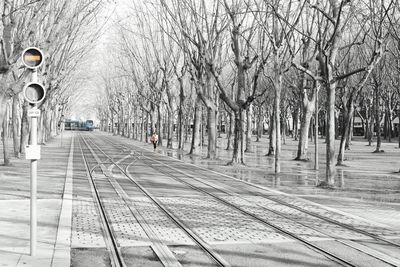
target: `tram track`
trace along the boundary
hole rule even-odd
[[[91,188],[92,196],[95,202],[95,205],[99,213],[100,217],[100,222],[102,226],[104,239],[108,252],[110,256],[111,267],[126,267],[122,254],[117,244],[116,239],[111,228],[111,226],[108,220],[105,208],[101,200],[99,192],[91,172],[90,169],[89,163],[86,158],[83,151],[80,141],[78,142],[80,150],[84,163],[86,174],[89,180],[89,184]]]
[[[245,187],[240,187],[243,192],[275,202],[279,204],[296,210],[300,212],[305,213],[309,215],[325,221],[348,229],[355,232],[359,233],[392,245],[400,248],[400,244],[389,239],[385,238],[373,233],[355,227],[349,224],[343,223],[335,219],[325,216],[320,215],[317,212],[311,211],[287,202],[265,194],[267,192],[265,188],[256,184],[254,184],[232,177],[222,173],[207,169],[206,168],[189,163],[184,163],[181,161],[171,157],[168,157],[173,160],[181,163],[180,165],[189,165],[194,167],[197,169],[196,173],[200,175],[199,170],[202,171],[207,172],[207,177],[210,177],[210,173],[230,179],[237,183],[228,185],[228,186],[233,187],[236,185],[245,185],[254,188],[260,192],[251,191],[249,190],[243,191]],[[279,196],[285,196],[286,194],[279,192]],[[143,148],[133,145],[135,147],[143,151]],[[175,168],[180,166],[175,164]],[[298,197],[293,196],[293,198],[298,199]],[[212,181],[220,182],[214,179]],[[273,196],[277,196],[277,194],[272,194]],[[162,163],[167,165],[165,162]]]
[[[371,256],[377,259],[387,263],[394,266],[400,266],[400,260],[387,256],[380,252],[369,248],[365,246],[360,244],[356,241],[349,240],[343,239],[339,236],[334,236],[326,230],[320,228],[314,227],[309,224],[304,223],[300,221],[296,221],[296,219],[289,216],[282,212],[277,211],[258,204],[256,203],[255,205],[260,208],[267,212],[273,213],[281,217],[294,222],[305,227],[313,230],[329,237],[335,240],[340,243],[352,248],[354,248]],[[272,224],[267,221],[265,221],[252,213],[252,211],[248,211],[239,207],[240,204],[234,204],[229,200],[216,196],[215,193],[210,193],[204,190],[196,188],[196,190],[200,190],[226,204],[238,209],[243,212],[252,217],[262,221],[280,231],[282,231],[291,236],[292,236],[292,233],[288,232],[281,228],[277,228]],[[208,186],[214,190],[212,191],[217,191],[221,193],[226,194],[232,197],[240,199],[250,203],[254,203],[252,201],[242,197],[238,194],[234,192],[230,191],[225,188],[223,189],[208,182],[203,181],[190,174],[184,174],[189,177],[203,184]],[[165,171],[161,170],[160,166],[152,167],[158,171],[170,176],[174,179],[178,180],[190,186],[193,186],[191,184],[186,182],[179,178],[174,177],[174,175]],[[175,172],[179,172],[180,170],[176,168],[172,167]],[[304,240],[303,243],[309,244],[308,240]],[[298,239],[298,236],[294,236],[294,238]],[[169,167],[171,166],[164,165],[164,167]],[[351,230],[347,226],[346,229]],[[393,242],[388,243],[392,244]]]
[[[108,163],[113,165],[139,188],[141,192],[155,204],[171,220],[192,239],[197,246],[204,251],[204,253],[214,261],[217,266],[222,266],[227,267],[231,265],[217,253],[205,242],[192,231],[181,221],[173,214],[159,201],[150,194],[146,189],[141,186],[125,172],[129,165],[126,166],[125,171],[120,165],[120,164],[110,157],[98,146],[93,143],[89,144],[87,140],[81,136],[80,137],[88,148],[93,157],[99,166],[104,162],[97,156],[93,149],[93,145],[95,145],[97,150],[101,152],[108,160]],[[170,250],[157,237],[152,231],[150,226],[142,223],[141,225],[149,236],[155,246],[152,248],[164,266],[182,266],[176,260],[171,262],[172,255]],[[129,197],[119,185],[118,182],[113,179],[110,174],[103,170],[103,171],[118,194],[126,203],[126,204],[131,207]],[[143,222],[145,221],[139,211],[130,208],[131,212],[138,220]],[[107,223],[107,229],[111,229],[110,223]],[[120,249],[114,247],[115,253]],[[115,237],[113,243],[117,243]],[[135,160],[129,163],[131,164],[134,163]],[[124,264],[119,266],[125,266]],[[124,160],[125,158],[120,159]],[[101,201],[99,201],[100,205]],[[104,210],[103,206],[102,210]]]
[[[398,259],[388,256],[383,253],[359,244],[353,241],[349,240],[341,240],[335,237],[336,240],[345,245],[353,248],[363,252],[371,256],[388,264],[395,266],[399,266],[400,262]],[[303,212],[307,214],[344,228],[349,230],[353,230],[361,234],[365,234],[365,232],[367,236],[383,242],[390,241],[386,243],[394,246],[398,246],[398,244],[389,240],[380,237],[376,238],[376,235],[367,232],[363,230],[354,228],[324,217],[312,212],[310,212],[300,208],[300,209],[293,205],[286,205],[287,203],[280,201],[274,201],[280,204],[292,208],[296,208],[296,210]],[[257,218],[258,220],[263,221],[271,227],[283,232],[294,238],[299,240],[297,236],[292,236],[292,234],[269,223],[260,218]],[[238,209],[238,207],[231,203],[227,202],[227,201],[207,192],[203,192],[208,194],[222,202],[233,207],[234,208]],[[227,194],[234,195],[237,193],[228,192],[210,184],[206,183],[208,187],[209,186],[216,190],[220,190],[221,192]],[[168,167],[176,172],[183,172],[178,169],[168,165],[160,161],[148,158],[156,162],[164,164],[164,167]],[[269,211],[291,220],[293,218],[288,218],[285,214],[277,212],[270,209],[266,209]],[[249,213],[239,207],[240,211],[246,213],[250,216],[253,216],[254,214]],[[314,246],[313,244],[309,244],[308,240],[300,240],[305,244],[312,246]],[[193,179],[200,180],[192,175],[185,173],[183,173]],[[174,180],[175,178],[169,173],[166,174],[170,175]],[[322,232],[320,229],[313,229],[317,231]],[[112,143],[115,147],[115,145],[122,146],[118,144]],[[262,195],[258,195],[256,196],[266,197]],[[178,178],[180,180],[184,183],[186,182]],[[313,248],[318,250],[321,248],[317,248]],[[204,184],[206,184],[202,181],[199,181]],[[193,186],[188,184],[188,186],[194,187]],[[273,201],[275,199],[269,199]],[[311,227],[308,224],[307,227]],[[349,266],[354,266],[350,264]],[[159,168],[158,171],[163,172],[159,170]]]
[[[333,261],[343,266],[358,266],[354,264],[318,246],[297,235],[294,234],[276,225],[245,210],[236,205],[229,202],[204,190],[198,188],[184,181],[179,180],[194,190],[200,191],[205,194],[211,197],[216,199],[223,204],[232,208],[238,211],[271,228],[293,239],[298,241],[303,244],[315,251],[323,255]],[[127,174],[130,178],[131,177],[128,172]],[[136,180],[134,184],[137,184]],[[112,142],[111,144],[115,146]],[[147,156],[142,156],[145,157]]]

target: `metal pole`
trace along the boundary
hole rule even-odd
[[[319,85],[318,82],[316,82],[315,87],[315,125],[315,136],[314,140],[315,144],[315,162],[314,169],[317,170],[319,169],[318,158],[319,160],[318,153],[318,108],[319,110],[318,103],[318,89]]]
[[[30,256],[36,256],[37,234],[37,160],[31,160],[31,180],[30,184],[31,188],[30,193],[31,198],[30,199]],[[37,117],[31,117],[31,145],[37,145]],[[37,71],[33,69],[32,74],[32,81],[37,83]],[[36,106],[33,107],[36,108]]]

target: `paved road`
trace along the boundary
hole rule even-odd
[[[62,148],[59,136],[43,148],[43,157],[39,165],[39,228],[38,257],[29,257],[29,229],[28,198],[29,192],[28,165],[26,161],[16,161],[13,168],[1,167],[0,177],[4,182],[0,187],[1,196],[0,205],[0,257],[4,266],[110,266],[110,262],[130,266],[335,266],[339,265],[356,266],[387,266],[400,265],[400,230],[383,223],[353,215],[351,210],[365,211],[362,203],[354,203],[361,206],[348,207],[348,213],[295,196],[239,180],[219,172],[194,165],[151,151],[143,143],[102,133],[65,133]],[[392,212],[384,206],[380,212]]]

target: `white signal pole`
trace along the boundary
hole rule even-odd
[[[31,79],[32,81],[25,86],[23,91],[24,97],[31,105],[33,105],[32,109],[28,110],[28,117],[31,117],[31,133],[30,144],[26,148],[26,158],[31,160],[30,167],[31,165],[30,194],[30,256],[36,256],[37,244],[37,167],[38,159],[40,159],[40,147],[37,143],[37,125],[38,117],[40,117],[40,111],[36,105],[44,100],[46,92],[43,86],[38,83],[38,79],[37,68],[39,68],[43,62],[43,53],[37,47],[29,47],[22,52],[22,60],[24,64],[31,72]]]
[[[30,210],[30,256],[36,256],[37,240],[37,167],[38,159],[31,159],[31,187]],[[37,117],[31,117],[31,145],[36,146],[37,144]],[[36,69],[32,69],[32,82],[38,83],[37,71]],[[37,109],[36,103],[32,109]]]

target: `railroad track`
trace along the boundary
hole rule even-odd
[[[194,176],[183,172],[187,177],[211,188],[213,193],[210,193],[205,190],[197,189],[217,199],[222,202],[235,208],[259,220],[265,221],[251,211],[241,208],[239,204],[233,204],[231,201],[217,196],[214,192],[219,192],[239,199],[247,202],[251,202],[256,206],[267,212],[269,212],[308,228],[325,235],[349,247],[356,249],[384,262],[394,266],[400,266],[400,259],[397,259],[363,245],[361,245],[356,241],[348,240],[338,235],[333,235],[328,229],[324,229],[321,227],[315,227],[312,225],[304,223],[300,221],[296,221],[296,216],[291,216],[284,213],[253,202],[232,191],[225,188],[221,190],[221,187],[205,181]],[[336,225],[351,231],[356,229],[354,232],[365,234],[365,237],[373,238],[388,244],[398,247],[398,244],[387,239],[377,236],[376,235],[357,228],[351,227],[341,223],[337,223],[333,220],[331,220],[318,214],[301,209],[297,209],[297,206],[280,201],[274,201],[277,203],[286,207],[295,208],[299,211],[306,211],[304,213],[311,216]],[[162,169],[160,165],[152,165],[154,169],[188,185],[194,187],[191,183],[176,177],[176,172],[181,172],[177,167],[172,167],[173,171],[172,173]],[[282,231],[290,236],[293,236],[291,232],[287,231],[280,227],[270,223],[269,224],[268,220],[263,222],[278,230]],[[252,197],[257,196],[265,197],[262,195],[252,194]],[[309,244],[308,240],[303,240],[304,243]],[[166,167],[171,168],[171,166],[165,165],[163,166]],[[272,198],[264,197],[270,200],[274,200]],[[297,239],[300,237],[296,236],[294,237]],[[153,161],[155,160],[148,158]],[[246,192],[250,194],[251,192]]]
[[[318,246],[297,235],[294,234],[282,228],[275,224],[270,223],[270,222],[251,213],[250,213],[234,204],[233,204],[206,191],[198,188],[182,180],[179,180],[194,190],[200,191],[204,194],[208,195],[211,197],[216,199],[223,204],[241,212],[242,213],[263,224],[303,244],[333,261],[343,266],[356,266],[356,265]],[[125,173],[134,183],[140,186],[129,174],[130,173]],[[96,145],[99,150],[101,150],[98,145]],[[124,170],[120,167],[119,167],[122,172]],[[106,154],[103,152],[104,156]],[[116,163],[115,166],[118,167]],[[91,144],[95,145],[94,143]]]
[[[298,236],[294,235],[286,230],[263,219],[219,197],[204,190],[197,188],[188,182],[176,177],[176,172],[179,172],[199,182],[223,193],[233,196],[240,197],[239,195],[231,191],[225,189],[223,190],[219,187],[204,181],[204,179],[200,179],[190,174],[183,172],[175,167],[169,166],[164,162],[145,156],[143,157],[163,165],[165,167],[171,169],[174,173],[168,172],[159,167],[154,167],[154,164],[149,164],[159,171],[170,176],[174,179],[179,181],[191,187],[195,190],[199,190],[230,206],[250,216],[291,237],[300,241],[316,250],[345,265],[353,266],[350,262],[344,261],[338,257],[320,248]],[[375,239],[397,247],[400,245],[387,239],[377,236],[364,230],[355,228],[320,215],[314,212],[309,211],[296,206],[258,193],[257,196],[263,197],[280,204],[286,206],[314,217],[336,225],[341,227]],[[367,254],[390,265],[396,266],[400,266],[400,261],[397,259],[375,250],[359,244],[350,240],[342,240],[337,237],[332,237],[339,242],[347,246],[351,247]],[[272,212],[287,219],[294,220],[283,213],[264,207],[262,208],[270,212]],[[328,235],[329,237],[329,233],[324,233],[321,229],[317,229],[305,224],[305,226]],[[116,144],[107,139],[105,140],[115,146],[121,146],[121,144]],[[252,191],[248,191],[248,193],[255,193]],[[126,146],[122,146],[122,147],[126,148]],[[144,150],[141,147],[140,150]]]
[[[156,235],[148,224],[143,223],[145,220],[138,210],[134,209],[128,195],[125,192],[104,168],[104,163],[113,165],[123,174],[139,188],[143,195],[150,199],[160,210],[174,222],[177,227],[184,231],[205,254],[213,260],[216,266],[222,266],[227,267],[231,265],[224,259],[180,220],[173,214],[160,202],[126,173],[126,169],[130,165],[127,165],[125,169],[98,146],[90,140],[80,135],[80,138],[86,147],[89,153],[82,153],[87,169],[87,173],[90,179],[94,194],[95,201],[100,212],[108,251],[110,251],[110,258],[112,262],[112,266],[126,266],[120,251],[117,240],[113,232],[112,227],[107,218],[107,213],[92,173],[98,167],[102,167],[103,172],[110,182],[117,193],[130,208],[132,214],[137,220],[142,222],[141,225],[153,244],[152,248],[164,266],[181,266],[167,246]],[[95,163],[90,167],[87,159],[90,154]],[[100,159],[95,151],[95,149],[105,156],[105,160]],[[138,155],[129,155],[129,157],[121,158],[119,161],[132,157],[137,161]]]
[[[95,202],[95,205],[99,213],[100,217],[100,222],[103,230],[103,234],[106,246],[110,256],[110,260],[112,267],[126,267],[122,254],[118,245],[110,224],[108,220],[107,214],[104,206],[102,203],[100,196],[99,191],[97,187],[92,174],[90,165],[83,151],[81,144],[79,140],[79,146],[83,160],[89,182],[91,188],[92,196]]]

